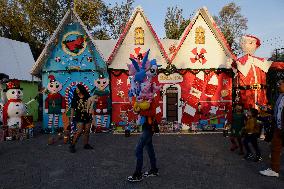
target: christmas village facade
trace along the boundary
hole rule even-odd
[[[150,60],[154,59],[158,68],[157,75],[151,79],[160,87],[158,92],[154,94],[154,98],[158,103],[156,110],[156,119],[161,125],[161,131],[163,125],[175,124],[184,130],[201,125],[216,128],[223,128],[226,123],[231,121],[233,94],[233,72],[235,68],[231,66],[237,59],[227,43],[223,35],[206,8],[200,8],[181,36],[180,40],[166,39],[160,39],[155,32],[150,22],[145,15],[141,7],[137,7],[130,18],[118,40],[94,40],[77,14],[72,10],[68,11],[39,57],[32,69],[32,75],[42,78],[43,96],[43,128],[52,132],[56,129],[62,127],[66,129],[70,126],[69,120],[70,116],[71,101],[78,84],[82,85],[91,96],[95,96],[95,100],[91,102],[95,107],[93,124],[107,130],[114,127],[118,130],[126,129],[131,123],[135,128],[139,123],[140,116],[133,111],[129,92],[133,78],[129,69],[130,59],[135,60],[139,65],[145,56]]]

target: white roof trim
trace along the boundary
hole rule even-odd
[[[78,15],[73,9],[71,10],[69,9],[66,13],[58,26],[51,37],[46,44],[43,50],[38,58],[36,62],[32,68],[31,73],[33,75],[37,76],[41,75],[39,73],[42,67],[44,62],[43,62],[46,55],[46,53],[51,44],[56,38],[57,35],[62,28],[66,23],[68,20],[69,16],[73,16],[71,15],[72,13],[85,31],[97,51],[104,61],[102,54],[96,46],[93,38],[85,25]],[[73,18],[72,21],[74,18],[72,17],[69,19]]]

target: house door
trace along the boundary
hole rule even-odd
[[[168,87],[166,91],[166,113],[167,121],[178,121],[178,89],[175,87]]]

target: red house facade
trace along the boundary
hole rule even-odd
[[[130,82],[129,83],[128,69],[127,64],[130,64],[129,57],[142,57],[145,52],[150,48],[150,54],[149,59],[156,59],[158,64],[161,65],[156,81],[162,86],[161,94],[157,94],[155,98],[159,101],[160,105],[156,110],[158,120],[164,118],[172,122],[176,122],[190,125],[195,124],[201,120],[213,123],[220,126],[225,120],[230,118],[232,106],[232,73],[231,64],[236,58],[230,49],[223,35],[210,15],[206,8],[201,8],[187,27],[179,40],[165,39],[160,40],[157,36],[150,23],[147,19],[142,9],[139,6],[134,12],[108,59],[108,67],[110,78],[112,98],[112,122],[117,122],[121,121],[121,113],[128,112],[127,116],[129,120],[136,120],[137,116],[131,111],[127,111],[129,107],[128,91]]]

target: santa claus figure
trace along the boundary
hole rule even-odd
[[[13,136],[17,129],[21,129],[21,117],[27,114],[27,110],[25,105],[22,101],[23,91],[22,93],[22,88],[20,88],[20,84],[19,80],[12,80],[5,85],[7,85],[5,90],[7,99],[8,101],[4,104],[3,111],[3,125],[7,127],[8,127],[9,134],[9,138],[13,137]]]
[[[53,129],[58,128],[59,116],[61,114],[65,112],[66,106],[65,100],[63,96],[59,93],[62,88],[62,84],[58,81],[57,82],[55,78],[53,75],[49,75],[48,77],[50,81],[48,84],[47,88],[49,92],[49,93],[46,99],[45,100],[45,113],[49,114],[48,115],[48,128],[52,130],[50,131],[53,133],[56,131]]]
[[[96,101],[94,102],[93,109],[93,113],[96,124],[96,132],[107,131],[109,125],[109,121],[111,104],[110,94],[108,90],[106,90],[106,88],[109,84],[109,79],[104,77],[102,74],[101,74],[98,79],[97,78],[94,82],[95,87],[94,93],[97,97]]]
[[[236,100],[239,100],[243,104],[245,109],[252,108],[257,108],[256,104],[263,105],[267,105],[266,88],[266,75],[272,63],[262,58],[257,57],[252,54],[258,49],[261,44],[260,40],[256,37],[251,35],[246,35],[241,38],[240,45],[245,55],[237,60],[236,65],[238,71],[237,74],[238,87],[237,91],[239,95]]]

